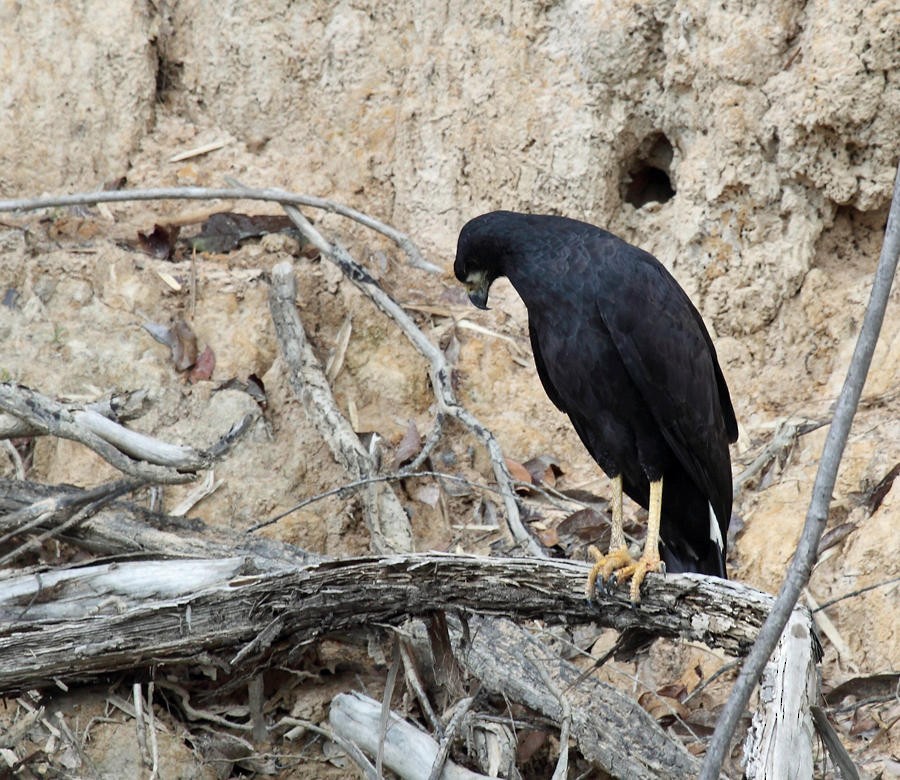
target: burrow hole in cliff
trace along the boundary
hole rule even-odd
[[[640,208],[650,202],[666,203],[675,195],[670,176],[670,169],[673,158],[673,146],[662,132],[652,134],[645,138],[631,157],[625,161],[621,183],[622,199],[636,208]]]

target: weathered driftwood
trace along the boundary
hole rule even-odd
[[[817,703],[818,680],[808,611],[795,610],[788,622],[770,661],[763,673],[759,695],[760,701],[744,746],[746,761],[745,773],[748,780],[761,780],[765,778],[804,778],[813,776],[813,727],[811,707]]]
[[[57,679],[86,680],[107,672],[144,665],[186,662],[205,650],[231,653],[242,646],[241,659],[259,653],[279,637],[291,636],[294,644],[312,641],[325,634],[381,624],[396,624],[408,617],[455,609],[518,618],[573,623],[593,622],[619,629],[639,626],[661,636],[679,636],[741,655],[750,646],[771,602],[770,596],[732,582],[685,575],[647,578],[639,611],[633,608],[624,593],[600,594],[594,603],[586,602],[583,592],[587,564],[556,560],[508,559],[429,553],[320,562],[307,568],[259,573],[246,559],[232,558],[223,572],[221,560],[130,561],[37,573],[11,574],[0,580],[0,692],[43,686]],[[149,578],[157,588],[131,592],[135,578]],[[203,578],[204,586],[186,585],[186,573]],[[215,572],[218,577],[205,578],[204,570]]]
[[[86,404],[62,401],[63,405],[72,413],[82,410],[87,410],[95,412],[111,420],[119,422],[135,418],[141,415],[147,396],[147,390],[115,392],[106,397]],[[45,431],[42,427],[32,425],[17,416],[0,412],[0,439],[44,435]]]
[[[377,470],[372,458],[363,446],[354,430],[338,409],[322,366],[308,340],[296,310],[296,283],[292,264],[283,261],[273,268],[270,308],[282,355],[287,366],[290,383],[320,434],[329,446],[335,458],[345,469],[351,481],[375,475]],[[373,483],[362,490],[363,508],[374,551],[379,553],[404,552],[412,550],[412,533],[408,518],[391,486],[385,483]]]
[[[439,752],[439,743],[429,736],[392,712],[389,717],[384,743],[384,765],[405,780],[419,780],[427,776]],[[360,693],[340,694],[333,699],[329,714],[329,722],[335,733],[354,743],[369,755],[374,756],[378,751],[382,707],[380,703]],[[487,780],[486,776],[471,771],[448,760],[441,775],[442,780]]]
[[[59,535],[60,539],[70,542],[92,552],[105,555],[162,555],[173,558],[245,558],[252,567],[261,570],[282,570],[290,566],[301,566],[320,561],[320,557],[292,545],[256,535],[238,535],[207,526],[200,520],[160,515],[126,501],[118,501],[102,509],[82,524]],[[65,518],[66,510],[81,506],[88,491],[71,486],[47,486],[31,482],[0,479],[0,532],[9,533],[17,529],[7,521],[18,513],[36,507],[49,516],[33,527],[35,531],[49,531],[58,525],[57,511]]]
[[[458,630],[451,633],[457,644],[457,656],[466,668],[489,689],[544,715],[556,723],[562,722],[566,708],[571,719],[571,732],[584,756],[614,776],[638,780],[694,777],[699,769],[699,762],[661,729],[653,718],[631,698],[609,685],[583,675],[582,670],[553,654],[532,635],[510,621],[473,616],[468,619],[470,643],[461,642]]]
[[[230,448],[236,438],[246,431],[259,414],[257,410],[246,415],[233,426],[211,450],[200,450],[185,445],[173,444],[130,430],[103,414],[104,410],[89,407],[81,408],[63,404],[22,385],[6,382],[0,384],[0,410],[6,413],[3,418],[14,417],[31,430],[77,441],[91,449],[125,474],[148,482],[167,483],[189,482],[196,478],[196,472],[209,466]],[[7,428],[14,429],[10,423]]]

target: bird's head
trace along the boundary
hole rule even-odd
[[[504,275],[503,262],[506,252],[499,218],[505,212],[495,212],[471,219],[462,229],[459,236],[454,271],[456,278],[465,285],[471,302],[477,307],[484,310],[488,309],[487,302],[490,288],[495,279]]]

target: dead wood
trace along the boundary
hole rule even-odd
[[[798,598],[809,581],[818,553],[818,546],[825,528],[838,470],[884,318],[900,254],[900,163],[894,177],[893,195],[879,259],[860,331],[836,405],[817,470],[806,518],[795,553],[772,610],[745,662],[714,731],[700,775],[703,780],[716,780],[733,735],[753,691],[796,608]]]
[[[546,554],[540,544],[529,534],[522,521],[512,479],[500,446],[493,434],[478,421],[471,412],[459,403],[452,385],[450,367],[443,352],[431,342],[417,326],[410,316],[340,244],[327,241],[295,207],[282,204],[287,214],[308,240],[341,270],[343,274],[387,316],[391,318],[404,335],[428,362],[430,379],[439,411],[457,420],[482,442],[489,453],[495,478],[504,503],[507,527],[516,543],[533,556],[542,557]],[[440,425],[439,418],[435,424],[436,430]]]
[[[626,594],[601,595],[591,604],[583,596],[587,564],[557,560],[511,559],[431,553],[325,561],[300,569],[259,572],[245,557],[220,560],[133,561],[5,576],[0,583],[0,692],[47,686],[55,680],[88,680],[104,673],[146,665],[190,662],[202,651],[223,652],[235,663],[234,652],[254,642],[252,649],[238,654],[252,661],[280,638],[290,637],[291,646],[314,641],[320,636],[382,624],[397,624],[411,616],[424,616],[438,611],[453,610],[569,624],[592,622],[621,630],[638,626],[661,636],[681,637],[741,655],[751,645],[772,601],[772,597],[736,583],[686,575],[647,578],[640,609],[633,609]],[[40,631],[41,643],[34,643],[34,631]]]
[[[747,760],[745,770],[747,779],[790,777],[813,777],[814,771],[812,706],[816,704],[818,697],[818,679],[808,613],[795,611],[790,618],[776,648],[771,661],[765,668],[761,681],[759,705],[755,713],[744,747]]]
[[[259,413],[250,413],[236,423],[210,452],[183,445],[172,444],[128,429],[93,408],[72,408],[21,385],[5,382],[0,384],[0,409],[41,434],[50,434],[76,441],[88,447],[125,474],[149,482],[176,484],[192,481],[199,470],[209,467],[215,458],[224,454],[240,434],[248,429]]]
[[[630,697],[609,685],[582,674],[582,670],[565,660],[555,656],[534,636],[510,621],[489,619],[476,615],[468,619],[471,643],[461,643],[458,629],[454,634],[458,655],[469,672],[482,681],[486,688],[511,700],[522,703],[557,723],[564,723],[568,714],[571,732],[584,756],[614,776],[650,780],[661,777],[694,777],[700,764],[677,742],[667,735],[651,716]]]
[[[417,780],[427,776],[439,753],[439,745],[434,739],[391,711],[384,743],[384,756],[385,766],[405,780]],[[379,724],[382,708],[380,703],[360,693],[336,695],[330,708],[329,721],[334,732],[373,756],[379,749]],[[486,776],[471,771],[447,760],[440,777],[444,780],[486,780]]]
[[[397,244],[406,253],[409,264],[430,273],[440,273],[441,269],[426,261],[408,235],[364,213],[336,201],[293,193],[273,188],[253,189],[239,184],[239,188],[226,189],[221,188],[185,187],[105,191],[13,200],[0,200],[0,212],[22,211],[58,207],[114,202],[147,201],[172,199],[205,200],[259,200],[315,208],[346,217],[382,234]]]
[[[76,528],[68,529],[57,537],[91,552],[103,555],[147,555],[174,558],[226,558],[238,556],[246,559],[251,566],[259,570],[282,570],[289,566],[302,566],[319,561],[320,557],[289,544],[255,535],[237,535],[208,526],[198,519],[187,519],[160,514],[126,501],[117,501],[98,512]],[[0,479],[0,532],[11,533],[17,529],[9,521],[18,513],[28,510],[28,516],[49,515],[33,526],[34,530],[47,531],[56,528],[57,512],[63,519],[89,501],[93,491],[66,485],[48,486],[32,482]]]
[[[104,398],[90,403],[61,402],[71,414],[81,410],[87,410],[95,412],[113,421],[121,422],[139,417],[142,413],[144,404],[147,398],[147,390],[115,392]],[[30,424],[21,418],[14,415],[0,412],[0,439],[36,436],[44,435],[44,429]]]
[[[283,261],[273,268],[270,307],[282,355],[287,366],[290,383],[303,404],[307,414],[322,437],[328,444],[336,460],[343,466],[351,480],[365,479],[376,474],[376,465],[350,424],[339,411],[324,371],[308,340],[296,310],[296,283],[292,264]],[[371,483],[362,490],[364,512],[374,551],[379,553],[404,552],[413,549],[412,532],[407,515],[390,485],[383,483]]]

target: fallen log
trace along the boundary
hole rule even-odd
[[[396,624],[410,617],[451,610],[572,624],[595,623],[620,630],[639,627],[657,635],[698,641],[739,656],[749,648],[772,602],[773,597],[737,583],[690,575],[648,577],[638,610],[632,606],[625,593],[599,594],[592,603],[584,598],[587,564],[568,561],[423,553],[324,561],[306,567],[259,571],[248,558],[126,561],[40,572],[12,573],[0,579],[0,693],[51,685],[56,680],[89,680],[116,670],[189,661],[201,652],[233,652],[245,646],[226,666],[260,652],[278,638],[290,637],[293,645],[310,642],[323,635],[381,624]]]

